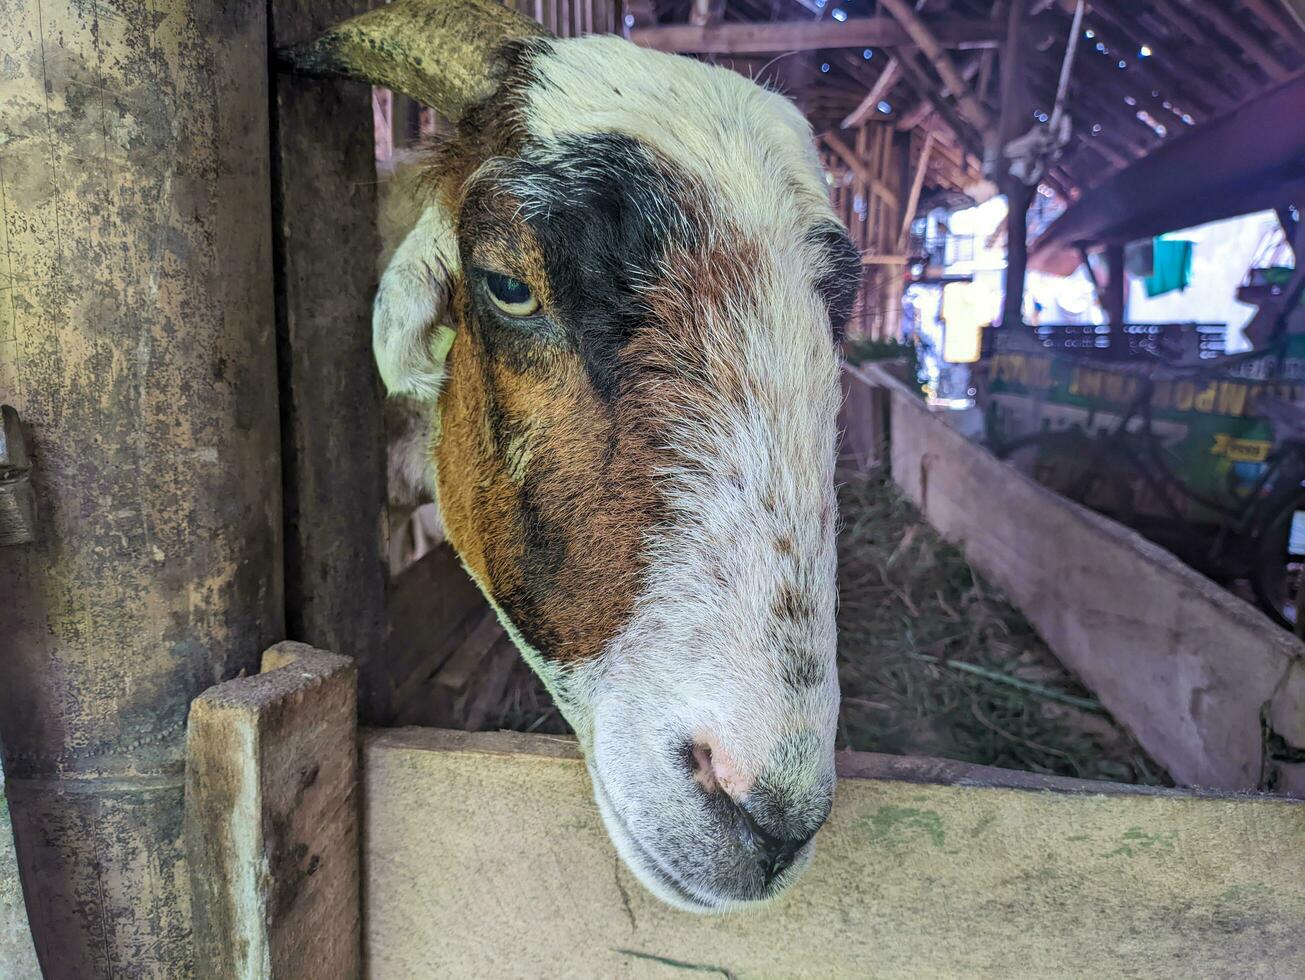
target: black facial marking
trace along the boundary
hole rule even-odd
[[[530,149],[504,165],[504,186],[521,201],[521,213],[534,232],[546,259],[548,276],[558,312],[600,397],[613,401],[622,385],[620,351],[637,331],[653,324],[639,289],[660,279],[659,264],[669,248],[691,246],[696,234],[681,204],[688,186],[634,139],[610,133],[567,138],[533,154]]]
[[[778,590],[773,605],[773,612],[778,617],[795,623],[799,623],[812,618],[815,613],[815,607],[810,599],[792,586],[784,585]]]
[[[810,652],[804,649],[790,646],[785,651],[781,665],[783,679],[794,690],[801,691],[817,685],[823,679],[824,673],[821,666]]]
[[[516,502],[518,523],[523,551],[519,564],[520,586],[505,591],[498,599],[518,629],[531,631],[522,635],[546,660],[559,656],[558,638],[540,625],[544,620],[542,613],[555,598],[558,572],[564,567],[567,559],[567,531],[552,519],[540,502],[550,491],[540,485],[547,475],[547,465],[537,461],[526,473]]]
[[[841,342],[844,337],[847,323],[851,316],[861,275],[860,255],[841,226],[833,223],[823,223],[806,234],[806,241],[818,251],[821,257],[820,273],[814,286],[829,310],[831,328],[836,341]]]

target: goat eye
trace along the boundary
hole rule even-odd
[[[491,299],[500,310],[512,317],[524,317],[532,315],[538,311],[539,303],[526,283],[514,278],[490,271],[484,271],[484,280]]]

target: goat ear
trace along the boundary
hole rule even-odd
[[[455,335],[447,324],[454,277],[459,271],[459,256],[453,221],[441,205],[428,204],[391,256],[382,274],[373,309],[373,348],[380,374],[390,394],[404,395],[423,403],[434,403],[438,397],[444,374],[444,362]]]

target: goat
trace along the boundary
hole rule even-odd
[[[485,0],[398,0],[341,25],[288,55],[301,70],[367,79],[434,106],[455,122],[455,130],[408,174],[409,208],[388,248],[374,310],[375,357],[389,392],[416,401],[430,417],[431,439],[418,448],[450,542],[577,734],[602,816],[619,854],[649,891],[681,909],[719,911],[768,900],[793,882],[807,865],[832,801],[837,707],[834,464],[840,342],[859,277],[859,257],[832,211],[809,125],[791,102],[731,71],[602,36],[557,40],[523,17]]]

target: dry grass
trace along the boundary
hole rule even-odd
[[[973,573],[958,551],[941,540],[887,481],[876,477],[841,488],[839,671],[843,694],[838,747],[897,754],[938,756],[967,762],[1085,778],[1146,783],[1168,783],[1167,776],[1054,657],[1018,611]],[[494,727],[551,733],[569,731],[543,687],[521,660],[517,662]]]
[[[932,755],[974,763],[1076,777],[1145,783],[1167,783],[1168,777],[1048,649],[1017,609],[973,573],[958,550],[944,542],[884,478],[871,478],[841,488],[839,671],[844,694],[839,737],[840,747],[897,754]]]

